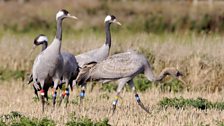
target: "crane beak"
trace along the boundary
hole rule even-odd
[[[33,45],[33,46],[30,52],[29,51],[29,55],[30,57],[36,47],[36,45]]]
[[[121,26],[122,25],[119,21],[115,20],[112,22],[115,23]]]
[[[176,78],[185,85],[186,85],[186,83],[182,78],[182,76],[185,76],[180,72],[178,71],[176,74]]]
[[[36,46],[37,45],[33,45],[32,49],[30,50],[28,54],[27,59],[30,57],[34,50]]]
[[[32,50],[36,48],[36,45],[33,45]]]
[[[78,18],[69,14],[66,16],[73,19],[76,19],[77,21]]]

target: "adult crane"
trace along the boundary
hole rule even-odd
[[[69,94],[71,94],[68,92],[70,92],[68,87],[70,84],[71,90],[72,88],[72,83],[74,79],[75,79],[78,74],[78,70],[79,70],[78,64],[75,58],[76,57],[72,54],[68,52],[62,52],[63,62],[63,77],[61,81],[62,82],[59,86],[63,91],[61,95],[60,103],[58,104],[61,104],[63,98],[66,97],[66,106],[67,106]],[[48,44],[48,37],[43,34],[39,34],[34,40],[34,46],[32,47],[36,47],[42,45],[42,51],[43,51],[47,48]],[[48,100],[47,92],[48,92],[49,87],[53,86],[53,82],[51,81],[49,82],[45,82],[45,85],[47,84],[47,86],[45,86],[44,92],[44,95],[47,100]],[[31,73],[28,84],[29,83],[31,83],[33,81],[33,77]],[[34,86],[34,91],[37,97],[39,98],[38,95],[38,91]],[[67,87],[63,88],[62,83],[65,83]]]
[[[139,95],[138,94],[135,89],[133,78],[139,74],[144,74],[148,80],[153,81],[151,82],[161,81],[167,75],[171,75],[171,76],[176,78],[183,82],[185,82],[179,77],[183,75],[174,67],[166,68],[158,75],[160,76],[155,76],[149,63],[144,55],[138,53],[133,51],[128,51],[130,52],[121,53],[110,56],[106,59],[98,63],[94,62],[86,64],[84,66],[80,71],[78,76],[77,77],[76,82],[82,85],[83,86],[85,86],[87,81],[101,81],[104,83],[117,80],[118,84],[118,87],[116,93],[116,98],[113,102],[113,112],[115,111],[118,101],[119,95],[126,83],[128,83],[134,93],[137,103],[147,112],[149,112],[144,106],[140,99]]]
[[[38,83],[40,83],[41,87],[40,87],[42,106],[42,110],[44,113],[44,106],[45,102],[44,97],[44,87],[45,81],[48,81],[52,79],[54,81],[53,107],[55,106],[56,97],[57,93],[56,89],[62,77],[63,71],[63,58],[61,54],[61,50],[62,34],[62,23],[63,19],[68,18],[77,19],[77,17],[70,15],[68,11],[64,9],[62,9],[56,14],[56,18],[57,26],[56,35],[52,43],[43,51],[37,56],[34,62],[32,71],[34,83],[34,85],[38,90],[39,88]]]
[[[112,23],[114,23],[120,25],[122,24],[118,21],[117,20],[115,16],[113,15],[107,15],[105,18],[104,22],[105,24],[105,28],[106,40],[104,44],[99,48],[83,53],[76,56],[77,61],[80,67],[82,67],[84,64],[92,62],[98,62],[103,60],[107,58],[109,55],[110,50],[111,46],[111,38],[110,27]],[[83,88],[80,94],[80,96],[81,98],[85,96],[85,92]]]

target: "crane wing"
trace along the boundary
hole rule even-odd
[[[128,76],[132,76],[140,72],[142,72],[143,68],[143,66],[141,60],[139,60],[139,56],[135,53],[129,52],[125,52],[127,53],[122,53],[116,54],[107,58],[107,59],[102,61],[102,62],[97,63],[95,67],[90,71],[92,72],[91,77],[93,74],[93,78],[100,79],[114,79],[123,78]]]

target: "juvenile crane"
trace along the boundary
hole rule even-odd
[[[62,82],[64,82],[66,83],[66,87],[65,91],[64,89],[61,90],[64,90],[61,96],[60,103],[60,105],[62,100],[66,95],[66,106],[67,106],[69,94],[69,90],[68,86],[70,85],[71,89],[72,87],[72,82],[76,77],[78,73],[78,64],[75,58],[71,53],[67,52],[62,52],[63,62],[64,62],[63,67],[63,78]],[[34,47],[41,45],[42,45],[42,51],[43,51],[47,48],[48,44],[48,37],[43,34],[39,34],[34,40]],[[48,99],[47,93],[49,88],[49,87],[53,86],[53,82],[48,82],[47,86],[45,86],[45,90],[44,88],[45,93],[44,94],[46,99]],[[30,79],[28,83],[31,83],[33,80],[32,75],[31,73]],[[37,95],[38,98],[38,94],[37,92],[38,90],[34,87],[35,94]],[[58,85],[61,87],[62,87],[62,85]],[[44,83],[46,84],[46,82]]]
[[[76,56],[77,61],[80,67],[82,67],[84,64],[92,62],[98,62],[103,60],[107,58],[109,55],[110,50],[111,46],[111,38],[110,27],[112,23],[114,23],[120,25],[121,25],[121,23],[117,21],[116,17],[113,15],[107,15],[105,18],[104,23],[105,21],[105,28],[106,40],[104,44],[99,48],[86,52]],[[85,96],[85,93],[83,88],[80,94],[81,98]]]
[[[62,9],[56,14],[56,18],[57,26],[56,35],[53,41],[50,46],[49,46],[36,57],[38,58],[35,59],[32,71],[34,83],[35,88],[39,89],[38,83],[40,83],[41,87],[40,87],[42,106],[42,110],[44,113],[44,106],[45,102],[44,97],[44,87],[45,81],[48,81],[52,79],[54,82],[54,89],[53,102],[53,106],[55,106],[56,95],[57,95],[56,89],[59,83],[63,73],[63,58],[61,54],[61,50],[62,32],[62,23],[63,19],[68,18],[78,19],[74,16],[71,16],[68,12],[67,10]]]
[[[158,75],[160,76],[155,76],[150,65],[145,56],[136,52],[132,51],[130,52],[121,53],[110,56],[106,59],[98,63],[94,62],[86,64],[80,71],[79,75],[77,77],[76,82],[82,85],[83,86],[85,86],[87,81],[98,81],[107,82],[117,80],[118,84],[118,87],[116,93],[116,98],[113,103],[113,112],[115,111],[118,100],[119,95],[125,84],[128,83],[135,95],[136,100],[142,109],[144,109],[147,113],[148,111],[144,106],[140,99],[139,95],[138,94],[135,90],[133,79],[136,75],[140,74],[144,74],[148,80],[155,82],[157,81],[161,81],[166,75],[170,75],[181,80],[182,82],[182,78],[178,78],[183,75],[175,68],[166,68]]]

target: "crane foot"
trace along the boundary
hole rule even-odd
[[[150,114],[149,110],[145,107],[143,103],[142,103],[138,94],[135,94],[135,97],[138,104],[144,111]]]
[[[113,101],[112,114],[113,115],[116,109],[116,106],[118,102],[118,96],[116,96],[114,101]]]

